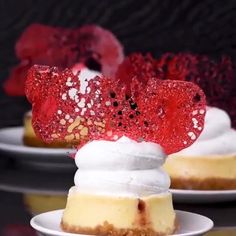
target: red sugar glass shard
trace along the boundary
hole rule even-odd
[[[75,48],[75,41],[74,30],[70,29],[54,27],[38,24],[32,24],[24,31],[19,39],[16,44],[16,53],[18,58],[22,60],[27,59],[33,64],[43,64],[51,66],[57,66],[61,68],[70,67],[75,63],[77,59],[77,55],[75,51],[71,49]]]
[[[76,38],[77,42],[78,57],[80,62],[83,62],[88,68],[102,72],[102,74],[109,77],[114,75],[119,65],[124,59],[123,48],[121,44],[118,40],[111,32],[100,27],[95,25],[87,25],[89,26],[84,26],[78,29],[78,33]]]
[[[79,78],[78,79],[79,73],[75,74],[69,69],[62,71],[55,67],[41,66],[33,66],[29,72],[26,84],[26,94],[29,100],[32,104],[33,117],[32,122],[36,134],[42,138],[46,142],[50,142],[55,139],[68,141],[69,142],[81,139],[85,140],[90,137],[90,133],[96,133],[98,126],[94,125],[94,122],[100,125],[103,121],[100,114],[95,114],[95,110],[93,110],[93,105],[98,99],[95,93],[88,95],[90,93],[87,89],[85,95],[81,91],[81,86]],[[94,79],[95,82],[100,79]]]
[[[175,54],[171,53],[167,53],[162,55],[158,62],[159,66],[163,69],[164,75],[164,79],[185,80],[190,81],[195,83],[202,88],[206,96],[208,106],[215,106],[220,108],[226,111],[230,115],[232,122],[232,126],[236,128],[236,113],[234,107],[233,102],[236,97],[235,88],[236,90],[235,75],[235,68],[232,61],[228,56],[224,56],[217,60],[211,60],[208,56],[204,55],[197,55],[190,53],[181,53]]]
[[[15,50],[18,58],[21,60],[20,65],[15,68],[6,82],[4,88],[9,95],[24,95],[24,87],[27,71],[33,64],[41,64],[51,66],[56,66],[61,69],[72,68],[75,64],[80,63],[85,64],[90,69],[100,71],[105,75],[113,75],[124,58],[122,46],[116,37],[109,31],[95,25],[85,26],[77,29],[73,29],[54,27],[38,24],[32,24],[23,32],[16,44]],[[24,66],[27,61],[27,67]]]
[[[124,59],[124,60],[120,65],[116,73],[116,78],[120,80],[122,82],[127,84],[131,84],[132,78],[136,77],[140,82],[147,83],[148,79],[154,77],[160,79],[162,78],[163,74],[161,69],[158,65],[155,59],[149,54],[148,54],[144,56],[142,54],[138,53],[133,53]]]
[[[152,79],[147,83],[147,88],[140,97],[138,104],[143,114],[143,138],[146,140],[158,143],[162,146],[167,154],[176,152],[192,144],[202,132],[204,124],[205,108],[205,97],[203,91],[196,85],[192,83],[183,81],[173,81],[167,80],[163,81]]]
[[[105,119],[105,128],[106,132],[101,136],[104,138],[110,140],[116,140],[122,136],[125,135],[129,137],[137,140],[140,136],[140,130],[135,127],[138,119],[137,106],[135,102],[135,98],[130,94],[128,92],[127,88],[125,84],[121,84],[117,81],[111,80],[101,80],[100,85],[100,92],[101,90],[100,96],[99,111],[105,114],[104,121]]]
[[[189,80],[189,76],[197,73],[197,66],[196,68],[198,61],[197,56],[193,55],[189,53],[181,53],[177,54],[167,53],[161,56],[161,57],[157,62],[159,67],[161,67],[164,73],[164,78],[170,80]]]
[[[69,69],[62,71],[54,67],[34,66],[29,72],[27,81],[26,92],[27,96],[32,103],[33,119],[33,126],[36,132],[41,138],[47,142],[57,139],[70,142],[76,139],[81,141],[81,145],[89,140],[97,139],[116,140],[124,135],[138,141],[142,140],[155,142],[160,144],[165,150],[167,154],[178,151],[188,146],[195,141],[202,131],[204,123],[205,107],[205,98],[203,93],[199,87],[189,82],[179,81],[164,81],[153,78],[149,79],[147,83],[140,82],[137,78],[133,78],[130,86],[121,83],[117,80],[103,77],[98,77],[85,81],[86,85],[85,91],[81,89],[79,74],[75,74]]]
[[[32,24],[28,27],[27,27],[20,37],[16,43],[15,48],[17,57],[20,59],[24,59],[28,58],[28,59],[36,57],[43,52],[44,52],[50,48],[50,45],[53,38],[53,35],[57,32],[56,28],[39,24]]]

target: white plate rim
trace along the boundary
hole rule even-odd
[[[48,235],[67,236],[91,236],[93,235],[77,234],[64,232],[60,232],[56,230],[48,229],[41,226],[36,223],[37,218],[41,217],[49,213],[56,213],[63,214],[61,213],[65,210],[62,209],[61,210],[57,210],[48,212],[42,213],[33,217],[30,221],[30,225],[36,230],[42,233],[48,234]],[[177,217],[183,214],[190,214],[193,216],[197,217],[201,217],[208,221],[209,225],[203,229],[197,231],[186,233],[176,234],[171,235],[173,236],[190,236],[199,235],[204,233],[207,232],[213,228],[214,224],[212,220],[205,216],[198,214],[190,212],[178,210],[175,210]]]
[[[46,154],[51,155],[64,154],[64,155],[70,152],[73,152],[73,149],[65,148],[52,148],[34,147],[30,147],[22,145],[18,145],[5,142],[2,140],[0,140],[0,150],[9,152],[13,153],[28,154]],[[0,131],[0,135],[2,135],[2,133],[6,133],[14,131],[23,133],[23,129],[25,129],[21,126],[17,126],[15,127],[11,127],[1,128]],[[14,137],[17,138],[21,138],[19,137]]]
[[[177,189],[169,189],[169,190],[172,194],[187,195],[227,195],[236,194],[236,190],[193,190]]]

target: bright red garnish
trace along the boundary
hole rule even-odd
[[[73,67],[75,63],[82,63],[90,69],[101,71],[104,75],[113,76],[118,66],[123,61],[123,49],[120,43],[112,33],[98,26],[92,25],[84,26],[77,29],[71,29],[47,26],[39,24],[32,24],[25,30],[19,39],[16,44],[16,51],[17,57],[21,60],[20,64],[13,69],[8,79],[5,83],[4,88],[8,95],[14,96],[19,95],[24,96],[24,86],[27,75],[27,72],[30,67],[35,64],[41,64],[51,66],[56,66],[62,69]]]
[[[65,140],[69,142],[75,139],[80,139],[82,144],[89,140],[97,139],[116,140],[124,135],[138,141],[144,140],[159,143],[165,150],[167,154],[179,151],[193,143],[200,134],[203,128],[205,112],[205,97],[201,89],[196,85],[189,82],[179,81],[163,81],[156,78],[149,78],[145,84],[138,79],[134,77],[131,82],[130,86],[117,80],[97,77],[91,80],[87,81],[87,86],[85,92],[81,91],[78,76],[73,74],[71,70],[67,69],[61,72],[55,67],[35,66],[30,69],[26,85],[26,94],[33,107],[33,126],[36,132],[44,141],[49,142],[55,139]]]
[[[139,97],[138,106],[142,112],[143,116],[142,117],[143,121],[139,124],[143,126],[143,130],[144,140],[147,140],[161,144],[167,154],[174,153],[190,145],[195,141],[202,131],[204,126],[205,106],[205,96],[202,90],[196,85],[192,83],[183,81],[175,81],[167,80],[163,81],[152,79],[147,83],[147,89],[143,91],[141,96]]]
[[[228,112],[231,118],[233,127],[236,127],[236,115],[235,106],[236,94],[235,69],[231,60],[229,57],[223,57],[218,61],[210,59],[209,57],[205,56],[196,55],[188,53],[183,53],[175,54],[167,53],[162,56],[158,62],[159,65],[163,70],[165,74],[164,78],[167,79],[182,80],[186,80],[195,83],[202,88],[206,96],[207,102],[208,105],[218,107]]]
[[[123,82],[129,85],[134,77],[140,81],[140,82],[147,83],[147,82],[150,78],[154,77],[158,79],[162,79],[163,75],[161,68],[157,66],[157,62],[149,53],[145,56],[139,53],[133,53],[124,59],[124,60],[118,68],[117,72],[116,73],[116,78]]]
[[[177,54],[178,56],[175,55],[170,53],[165,53],[167,54],[163,54],[159,60],[157,60],[157,64],[156,65],[161,68],[164,74],[164,79],[173,80],[188,80],[190,75],[195,75],[197,72],[197,68],[196,68],[198,61],[197,57],[191,54],[185,53],[181,53]]]

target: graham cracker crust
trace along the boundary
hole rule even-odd
[[[235,190],[236,188],[236,179],[216,178],[208,178],[204,179],[190,178],[187,179],[183,178],[173,178],[172,176],[171,181],[171,188],[175,189],[179,189],[198,190]]]
[[[110,224],[106,221],[102,225],[98,225],[98,226],[94,228],[88,227],[82,227],[70,225],[62,221],[61,222],[61,226],[62,230],[69,233],[86,234],[94,235],[109,236],[164,236],[169,235],[175,233],[178,229],[179,228],[178,221],[176,218],[175,221],[174,228],[168,230],[168,233],[159,232],[155,232],[152,228],[148,227],[137,228],[131,229],[119,229]]]
[[[63,231],[71,233],[76,233],[85,234],[107,236],[165,236],[171,234],[173,234],[177,229],[177,220],[175,220],[175,226],[173,230],[170,229],[168,233],[167,234],[162,232],[156,232],[152,229],[148,227],[137,228],[131,229],[119,229],[108,223],[109,222],[104,222],[103,225],[99,225],[94,228],[88,227],[82,227],[70,225],[62,221],[61,223],[61,227]]]

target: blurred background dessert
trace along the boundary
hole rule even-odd
[[[220,109],[212,107],[208,107],[205,119],[205,125],[203,131],[197,141],[189,147],[177,153],[170,155],[165,164],[164,167],[171,177],[171,188],[184,189],[209,190],[219,190],[236,189],[236,147],[235,143],[236,137],[236,130],[231,127],[230,119],[227,113]]]

